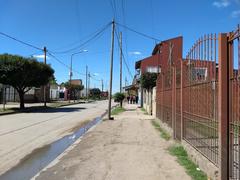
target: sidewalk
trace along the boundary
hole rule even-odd
[[[186,180],[191,179],[185,172],[185,171],[176,161],[175,157],[171,156],[167,151],[169,143],[162,139],[151,123],[151,116],[145,115],[143,113],[136,105],[126,105],[127,111],[115,117],[115,121],[104,121],[91,131],[87,133],[77,145],[64,156],[54,165],[41,173],[36,179],[39,180],[58,180],[62,179],[91,180],[162,180],[166,179],[173,180]]]

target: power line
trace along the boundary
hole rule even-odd
[[[112,1],[113,0],[109,0],[109,2],[113,12],[114,20],[116,17],[117,13],[116,12],[116,8],[115,10],[116,6],[115,2],[114,0],[114,5]]]
[[[109,23],[102,28],[97,31],[96,30],[92,37],[87,40],[81,44],[73,48],[67,49],[69,50],[59,51],[55,51],[57,52],[51,51],[51,53],[56,54],[66,54],[70,52],[80,48],[89,43],[95,39],[96,39],[102,36],[104,31],[112,24],[110,23]]]
[[[6,37],[18,42],[25,45],[33,48],[39,50],[43,51],[43,49],[36,46],[23,41],[9,35],[5,33],[1,32],[0,33],[0,34]]]
[[[116,36],[118,40],[118,45],[122,54],[122,55],[124,62],[125,65],[128,71],[128,72],[133,79],[133,76],[126,61],[125,56],[121,48],[119,47],[121,47],[120,44],[120,39],[117,32],[115,32]]]
[[[141,32],[139,32],[125,25],[119,24],[121,23],[116,22],[116,24],[122,27],[127,29],[128,30],[140,35],[147,38],[152,40],[157,41],[159,42],[160,40],[156,38],[149,35],[145,34]]]
[[[49,52],[47,52],[49,55],[50,56],[53,58],[58,62],[68,69],[70,69],[70,66],[69,66],[62,61],[51,53]],[[72,71],[79,74],[80,75],[86,76],[86,74],[85,73],[81,73],[78,71],[74,69],[72,69]]]
[[[91,78],[96,81],[100,81],[101,83],[102,80],[97,79],[90,75],[90,79]]]
[[[123,51],[122,49],[121,53],[122,53],[125,59],[125,63],[127,67],[128,65],[127,69],[130,65],[128,61],[127,62],[125,57],[126,56],[124,56]],[[119,41],[120,38],[119,37],[119,30],[120,29],[116,28],[116,34],[117,32],[116,36],[117,35]],[[120,41],[117,42],[119,42],[119,46],[120,45]],[[129,52],[126,50],[127,53]],[[127,58],[127,61],[129,59]],[[128,55],[128,53],[127,55],[128,58]],[[120,47],[120,49],[121,49],[121,48]],[[128,71],[129,71],[129,70],[128,69]],[[132,76],[132,75],[131,74],[131,76]]]

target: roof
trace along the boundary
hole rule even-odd
[[[158,47],[162,45],[162,44],[175,39],[182,38],[182,36],[178,36],[178,37],[171,38],[160,42],[161,43],[156,44],[152,52],[152,55],[156,54],[158,49],[160,48]]]
[[[128,90],[135,90],[139,88],[134,84],[135,85],[131,85],[123,87],[123,89]]]
[[[71,84],[78,85],[82,85],[82,80],[80,79],[72,79],[71,82]]]

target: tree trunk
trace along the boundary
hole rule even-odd
[[[18,91],[20,102],[20,109],[24,109],[25,108],[24,103],[24,92],[22,91]]]
[[[120,101],[120,106],[122,109],[122,101]]]

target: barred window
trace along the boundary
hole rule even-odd
[[[207,68],[203,67],[196,67],[192,68],[191,80],[194,81],[203,81],[207,80]]]

